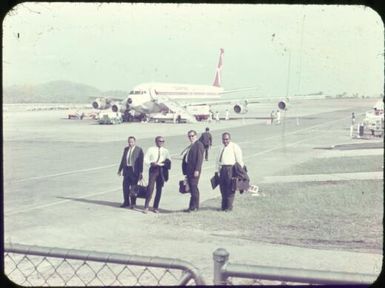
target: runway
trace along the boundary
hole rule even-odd
[[[282,114],[282,125],[270,125],[266,120],[249,118],[251,114],[257,117],[269,115],[271,107],[267,104],[250,109],[248,118],[220,122],[185,124],[126,123],[112,126],[97,125],[93,120],[66,120],[63,111],[7,111],[3,113],[4,189],[4,238],[6,242],[58,247],[129,253],[173,257],[175,252],[185,257],[194,248],[175,247],[175,242],[171,241],[167,245],[169,234],[163,238],[155,228],[157,217],[162,217],[162,213],[172,213],[187,208],[189,197],[178,193],[178,181],[182,179],[180,153],[189,143],[186,135],[188,130],[195,129],[200,135],[209,126],[214,140],[208,161],[204,163],[200,182],[201,202],[220,196],[219,191],[210,189],[209,180],[215,171],[215,160],[222,145],[219,137],[225,131],[231,132],[232,140],[242,148],[246,165],[253,184],[257,184],[266,178],[280,175],[280,171],[313,158],[327,157],[330,146],[355,143],[361,140],[351,139],[349,132],[351,112],[355,111],[358,119],[373,106],[374,99],[330,99],[300,102],[292,109]],[[137,211],[117,208],[122,203],[121,178],[117,174],[118,165],[129,134],[137,137],[137,145],[145,150],[154,144],[154,136],[161,135],[165,137],[165,145],[172,155],[172,166],[169,180],[165,186],[160,205],[161,215],[145,215]],[[132,251],[138,246],[128,240],[134,232],[136,241],[141,236],[148,239],[149,249]],[[362,254],[354,256],[373,265],[382,257]],[[211,255],[196,255],[187,260],[200,262]],[[213,241],[208,248],[227,243]],[[201,233],[197,230],[191,241],[199,238]],[[138,199],[139,206],[143,206],[143,200]],[[241,246],[234,246],[235,250],[241,250]],[[148,173],[145,167],[144,174],[146,179]],[[252,247],[254,243],[247,243],[247,247]],[[197,241],[192,247],[202,244]],[[178,235],[182,241],[184,235]]]

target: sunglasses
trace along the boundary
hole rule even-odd
[[[197,135],[194,134],[191,134],[187,136],[191,138]]]
[[[161,142],[162,143],[166,141],[162,140],[157,140],[157,142]]]

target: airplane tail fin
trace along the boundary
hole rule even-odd
[[[223,60],[224,49],[222,48],[221,47],[220,52],[219,60],[216,72],[215,77],[213,84],[213,86],[220,87],[221,87],[221,72]]]

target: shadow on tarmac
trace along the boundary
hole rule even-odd
[[[116,202],[101,200],[94,200],[82,198],[65,197],[61,196],[57,196],[56,198],[75,201],[92,204],[99,205],[107,206],[116,208],[120,208],[121,203],[120,202]],[[179,210],[170,210],[159,208],[159,212],[163,214],[177,213],[184,212],[185,209]],[[221,210],[217,208],[219,207],[203,207],[199,208],[199,211],[216,211]],[[125,208],[136,212],[143,212],[144,208],[144,205],[135,205],[134,209]]]
[[[61,199],[77,201],[81,202],[94,204],[99,205],[109,206],[112,207],[116,207],[120,208],[121,203],[119,202],[114,202],[102,200],[93,200],[82,198],[78,198],[66,197],[58,196],[55,198],[59,198]]]

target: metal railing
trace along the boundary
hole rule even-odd
[[[150,257],[112,253],[106,253],[91,251],[34,246],[17,244],[4,244],[4,270],[6,276],[13,282],[19,285],[28,286],[146,286],[165,286],[176,285],[180,286],[191,285],[206,285],[198,269],[188,262],[177,259],[156,257]]]
[[[340,272],[320,271],[303,269],[283,268],[252,265],[246,265],[229,263],[229,254],[224,248],[220,248],[213,252],[214,266],[214,285],[231,285],[235,284],[240,285],[274,285],[303,284],[340,285],[372,285],[379,275]],[[242,278],[242,280],[237,283],[235,278]],[[246,283],[244,279],[249,279]]]
[[[171,258],[151,257],[70,249],[54,248],[16,244],[4,244],[4,273],[14,283],[24,286],[171,286],[206,285],[199,270],[188,262]],[[353,285],[357,284],[370,286],[376,280],[378,275],[340,272],[321,271],[301,269],[272,267],[229,263],[229,254],[225,249],[219,248],[213,252],[214,268],[214,285],[273,285],[306,284]]]

